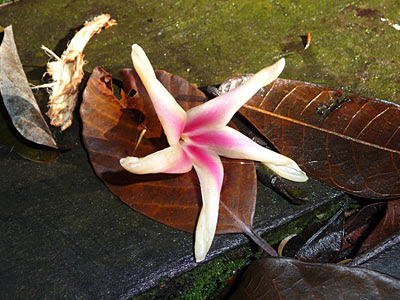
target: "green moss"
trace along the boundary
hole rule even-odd
[[[219,295],[226,286],[226,280],[235,275],[257,257],[262,253],[258,248],[257,250],[251,249],[248,245],[237,248],[232,251],[209,262],[201,265],[197,267],[192,271],[175,278],[171,281],[161,283],[158,288],[149,291],[140,296],[136,297],[135,300],[164,299],[185,300],[212,299]]]
[[[190,282],[192,288],[186,291],[182,294],[174,299],[179,300],[194,300],[199,299],[214,298],[219,295],[219,294],[226,285],[226,280],[236,274],[240,269],[249,264],[252,256],[254,257],[250,251],[244,251],[244,249],[240,249],[240,251],[236,251],[235,255],[241,254],[242,258],[234,260],[230,257],[225,256],[217,259],[205,265],[201,266],[194,271],[189,278],[185,278],[181,283],[188,283],[187,281],[191,276],[194,280]]]
[[[279,243],[283,239],[288,236],[292,234],[297,234],[301,233],[304,229],[312,226],[317,227],[321,225],[328,219],[335,214],[340,207],[342,207],[345,200],[338,201],[340,202],[329,203],[319,208],[311,213],[307,214],[280,227],[272,231],[266,233],[262,236],[269,244],[273,245]]]
[[[140,43],[149,55],[154,66],[180,75],[201,86],[216,84],[234,74],[254,72],[281,57],[287,57],[287,66],[282,77],[306,81],[378,98],[399,101],[400,89],[397,63],[400,57],[398,33],[388,22],[381,21],[380,16],[384,16],[393,22],[397,22],[400,3],[396,0],[375,1],[359,0],[322,1],[292,0],[198,1],[127,1],[122,5],[113,5],[108,1],[77,1],[71,2],[43,0],[39,2],[29,1],[23,5],[17,3],[0,11],[0,18],[3,26],[13,22],[18,48],[23,52],[22,59],[26,64],[44,65],[48,57],[39,49],[42,44],[62,52],[70,34],[87,19],[100,13],[109,12],[120,24],[111,28],[94,37],[85,51],[87,60],[86,71],[91,71],[95,65],[101,65],[107,70],[116,75],[121,68],[131,66],[130,47],[132,43]],[[313,37],[309,49],[304,50],[301,37],[310,31]]]

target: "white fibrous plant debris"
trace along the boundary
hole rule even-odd
[[[84,75],[83,69],[84,61],[83,49],[94,34],[98,33],[103,29],[117,24],[115,20],[111,19],[110,14],[103,14],[88,21],[84,24],[83,28],[78,31],[70,42],[69,45],[60,58],[51,50],[44,46],[41,47],[48,55],[55,59],[47,64],[47,74],[51,76],[52,82],[37,87],[47,87],[50,95],[49,102],[49,109],[47,114],[50,119],[50,124],[57,127],[61,127],[61,130],[65,130],[71,125],[73,117],[73,113],[78,97],[78,87]]]
[[[400,25],[398,24],[393,23],[392,21],[386,18],[382,17],[381,16],[381,21],[384,22],[386,22],[395,29],[398,30],[400,30]]]

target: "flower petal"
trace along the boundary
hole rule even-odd
[[[187,145],[184,149],[191,158],[200,182],[203,205],[197,222],[195,237],[195,258],[198,263],[204,259],[210,248],[215,234],[218,218],[219,202],[223,179],[223,167],[220,158],[216,153],[191,145]]]
[[[164,173],[172,173],[174,174],[185,173],[191,170],[192,166],[191,160],[188,156],[182,149],[181,144],[177,144],[164,149],[153,153],[142,158],[132,157],[126,157],[120,159],[120,163],[123,168],[132,173],[139,174]]]
[[[308,179],[305,174],[292,159],[289,158],[259,145],[241,133],[229,127],[226,126],[221,129],[190,135],[188,137],[189,141],[198,145],[207,147],[222,156],[239,159],[247,159],[261,162],[279,175],[287,179],[294,181],[303,182]]]
[[[145,87],[150,97],[168,140],[168,144],[172,145],[178,143],[179,140],[186,122],[186,113],[164,86],[161,83],[156,77],[152,66],[143,49],[139,45],[135,44],[132,47],[132,52],[131,54],[134,67]]]
[[[207,127],[221,127],[227,124],[239,108],[249,100],[259,89],[268,84],[277,78],[284,68],[285,62],[284,57],[273,65],[263,69],[254,75],[243,84],[227,93],[213,99],[201,105],[195,107],[187,111],[187,120],[184,132],[187,133],[192,132]]]

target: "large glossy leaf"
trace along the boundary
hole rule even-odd
[[[373,300],[384,299],[400,299],[400,280],[377,272],[365,269],[348,267],[332,264],[325,264],[305,263],[291,259],[275,258],[267,258],[261,259],[252,264],[245,273],[243,279],[234,295],[231,299],[238,299],[242,300],[251,299],[268,300],[281,299],[330,299],[334,300],[339,299],[369,299]]]
[[[281,153],[292,158],[309,174],[334,187],[355,195],[370,198],[393,198],[400,196],[400,110],[398,105],[375,99],[369,99],[358,96],[343,98],[340,91],[303,82],[282,79],[278,79],[258,92],[240,111]],[[243,76],[232,79],[221,86],[221,90],[228,90],[234,84],[236,84],[247,77]]]
[[[120,102],[113,94],[111,75],[97,66],[90,78],[85,89],[80,110],[83,126],[83,139],[96,173],[106,184],[111,191],[132,208],[151,218],[170,226],[190,232],[194,231],[195,225],[201,206],[201,198],[199,182],[194,171],[184,174],[177,175],[165,174],[137,175],[129,173],[120,166],[119,159],[128,155],[143,156],[168,146],[166,140],[155,127],[154,115],[150,110],[147,96],[140,81],[131,71],[124,71],[121,77],[126,78],[124,85],[130,87],[135,87],[138,94],[131,98],[124,93]],[[243,224],[250,227],[255,207],[256,181],[254,165],[250,163],[241,164],[239,160],[224,160],[224,166],[225,174],[221,198],[220,210],[217,233],[243,232]],[[204,94],[193,85],[181,78],[163,71],[156,71],[157,76],[170,92],[185,109],[196,105],[205,100]],[[149,130],[135,152],[135,147],[142,128]],[[134,76],[125,76],[130,73]]]

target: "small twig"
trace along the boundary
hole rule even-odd
[[[138,140],[134,149],[134,153],[136,151],[141,142],[143,137],[147,130],[145,129],[143,129],[140,134]]]
[[[31,84],[30,83],[30,88],[33,90],[44,88],[50,88],[54,87],[55,84],[53,83],[46,83],[48,84],[44,84],[36,86]]]
[[[12,1],[1,4],[0,3],[0,8],[7,6],[16,2],[20,0],[12,0]]]
[[[45,46],[43,45],[42,44],[41,49],[45,51],[45,53],[56,60],[61,60],[61,58],[51,50]]]
[[[360,255],[355,258],[349,263],[346,265],[353,266],[358,266],[366,262],[381,253],[392,247],[397,244],[400,244],[400,234],[397,233],[376,245],[367,251]]]

